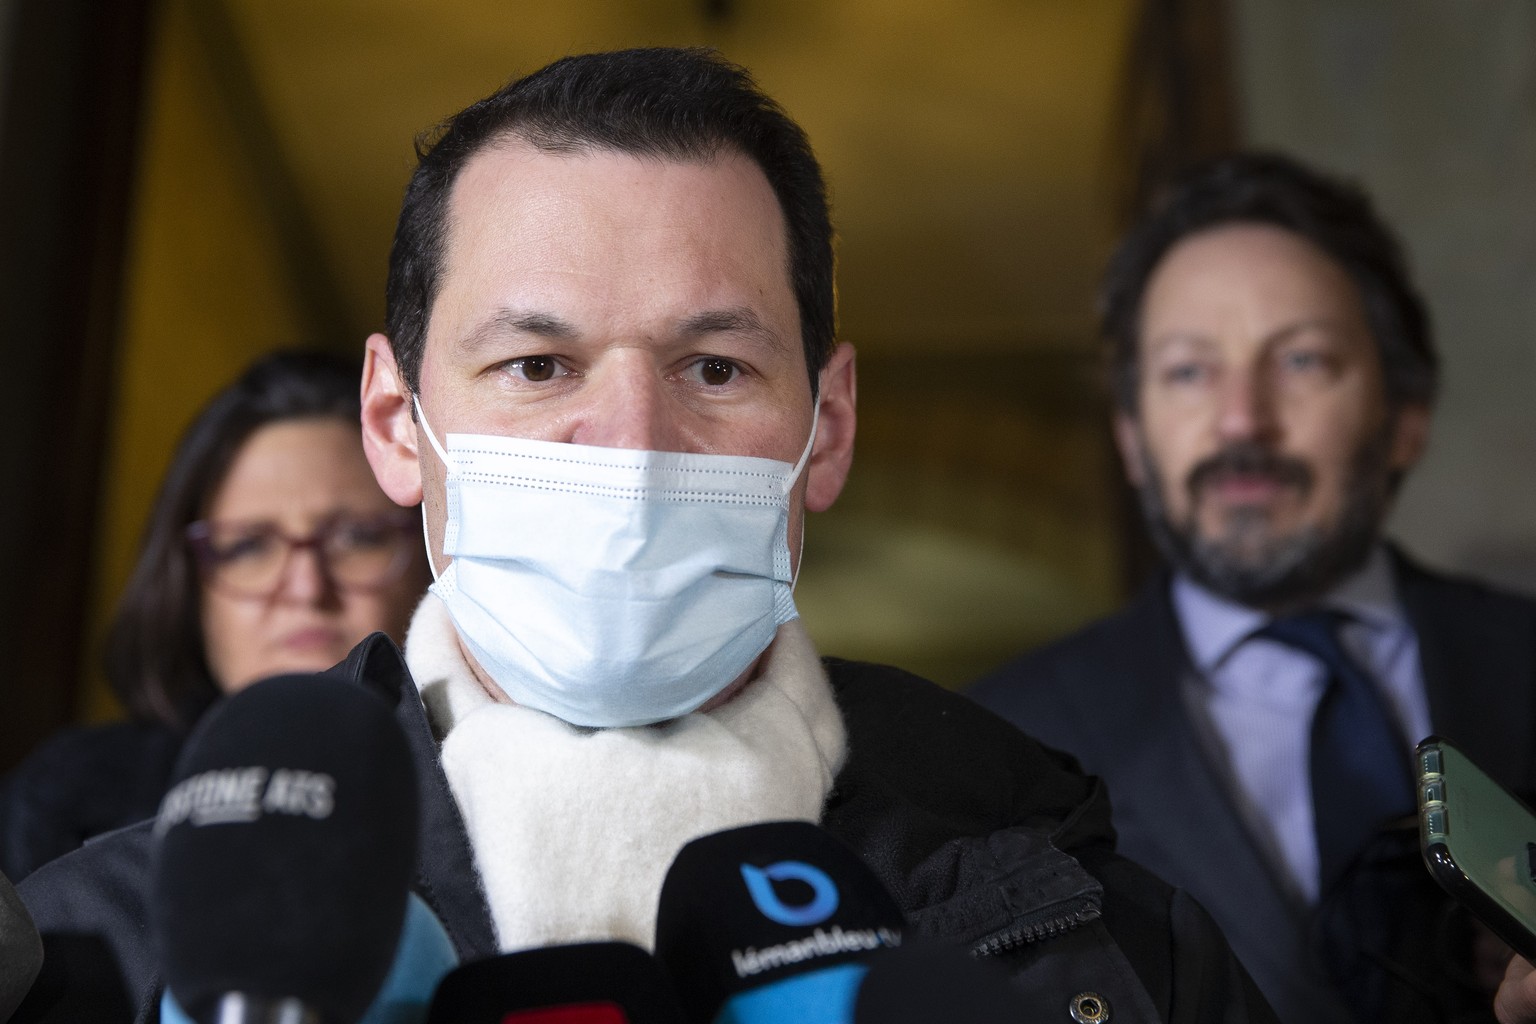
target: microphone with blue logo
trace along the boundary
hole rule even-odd
[[[432,1001],[427,1024],[682,1024],[683,1016],[668,975],[650,954],[636,946],[620,942],[597,942],[540,948],[505,954],[463,965],[444,977]]]
[[[254,684],[213,708],[192,732],[156,821],[150,921],[167,985],[161,1018],[203,1024],[301,1024],[407,1024],[424,1018],[432,989],[457,960],[439,921],[409,890],[416,859],[419,796],[406,740],[386,703],[356,684],[323,674],[279,677]]]
[[[874,957],[901,944],[905,920],[895,901],[856,854],[825,831],[809,823],[788,821],[759,824],[716,833],[690,842],[678,854],[663,883],[658,912],[655,955],[672,974],[689,1024],[850,1024],[861,983]]]

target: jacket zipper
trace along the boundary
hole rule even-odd
[[[971,951],[978,956],[995,956],[1027,944],[1051,938],[1072,930],[1100,916],[1101,911],[1098,899],[1092,896],[1080,896],[1051,907],[980,941]]]

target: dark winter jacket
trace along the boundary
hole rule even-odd
[[[162,724],[126,722],[66,729],[45,740],[16,769],[0,781],[0,868],[14,884],[43,864],[73,850],[92,837],[136,823],[154,814],[167,786],[185,735]]]
[[[1023,993],[1021,1020],[1070,1020],[1073,999],[1090,992],[1107,1001],[1115,1024],[1156,1020],[1184,1023],[1270,1021],[1272,1016],[1207,916],[1191,899],[1114,854],[1108,802],[1098,781],[1080,774],[1070,759],[1041,746],[970,702],[898,670],[832,659],[825,662],[848,732],[848,760],[827,801],[822,825],[857,849],[895,896],[918,932],[959,944],[1004,964]],[[36,872],[19,889],[48,945],[44,973],[15,1020],[154,1020],[159,983],[145,924],[151,832],[147,823],[102,838]],[[438,749],[405,663],[388,639],[375,634],[333,671],[372,689],[394,705],[413,750],[423,802],[416,891],[439,916],[463,960],[497,953],[490,915],[479,888],[468,836],[438,762]]]

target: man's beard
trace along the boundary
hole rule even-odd
[[[1227,473],[1267,475],[1304,498],[1314,485],[1311,467],[1252,441],[1229,446],[1197,464],[1184,483],[1190,500],[1188,517],[1176,524],[1170,517],[1162,489],[1164,480],[1142,437],[1137,438],[1144,482],[1137,490],[1143,514],[1154,543],[1169,562],[1204,588],[1246,606],[1274,611],[1296,607],[1321,596],[1365,563],[1387,514],[1396,484],[1389,463],[1391,424],[1361,444],[1352,458],[1338,518],[1330,524],[1304,526],[1284,535],[1272,532],[1269,510],[1244,506],[1228,511],[1220,534],[1207,537],[1197,523],[1202,490],[1213,479]]]

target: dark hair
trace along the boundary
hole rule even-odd
[[[259,428],[278,421],[318,417],[359,421],[360,366],[352,361],[319,352],[279,352],[259,360],[207,404],[184,432],[152,507],[135,567],[121,596],[107,634],[105,654],[107,677],[115,693],[133,717],[185,729],[220,692],[206,662],[201,623],[200,590],[195,560],[185,537],[186,527],[201,517],[244,443]]]
[[[1366,194],[1357,187],[1323,175],[1277,153],[1243,153],[1222,157],[1197,167],[1175,187],[1156,211],[1126,234],[1108,267],[1100,291],[1101,330],[1110,350],[1115,402],[1122,412],[1135,412],[1137,402],[1140,317],[1145,288],[1160,261],[1176,244],[1192,234],[1230,223],[1274,224],[1307,239],[1340,264],[1358,287],[1366,316],[1381,357],[1387,399],[1394,409],[1406,403],[1433,403],[1439,372],[1427,311],[1411,280],[1399,241],[1378,216]]]
[[[406,189],[390,256],[386,294],[386,332],[408,388],[417,392],[426,333],[442,270],[449,199],[456,178],[470,158],[493,143],[515,137],[546,153],[567,154],[601,150],[680,161],[701,161],[736,152],[756,162],[775,193],[786,223],[790,279],[798,305],[804,349],[814,395],[820,370],[831,356],[835,333],[832,233],[824,181],[806,135],[773,100],[761,92],[748,72],[709,49],[651,48],[566,57],[511,83],[460,112],[416,142],[418,165]]]

